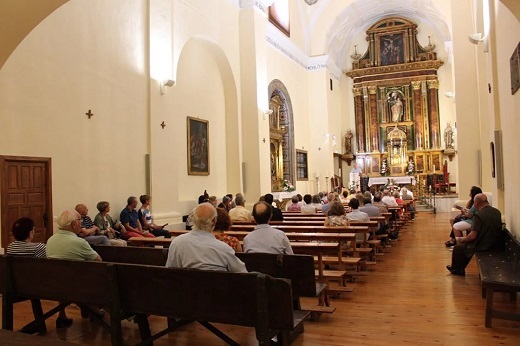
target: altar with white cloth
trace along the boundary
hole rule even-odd
[[[291,199],[293,196],[298,194],[298,191],[293,191],[289,192],[285,191],[282,191],[278,192],[271,192],[275,201],[277,198],[280,202],[284,200],[285,199]]]
[[[388,184],[389,180],[392,180],[394,184],[403,185],[409,184],[414,185],[416,184],[416,180],[414,176],[387,176],[383,177],[369,177],[368,184],[369,187],[373,185],[384,185]]]

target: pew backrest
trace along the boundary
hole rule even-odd
[[[126,246],[128,247],[108,246],[92,246],[94,250],[98,253],[104,262],[135,264],[163,266],[165,266],[168,254],[168,249],[160,248],[136,247]]]

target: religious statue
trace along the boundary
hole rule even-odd
[[[444,134],[445,148],[448,149],[454,149],[453,142],[454,142],[454,138],[453,137],[454,133],[450,122],[448,122],[447,125],[446,129],[444,130]]]
[[[353,135],[351,130],[347,130],[347,132],[345,136],[345,147],[346,151],[345,154],[352,154],[352,141]]]
[[[391,97],[390,95],[389,101],[391,113],[392,122],[400,122],[403,114],[403,104],[397,93],[398,92],[392,92]]]

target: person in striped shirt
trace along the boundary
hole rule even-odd
[[[25,256],[42,258],[46,258],[46,244],[42,243],[33,243],[31,242],[34,236],[34,221],[27,217],[22,217],[14,222],[12,229],[12,233],[15,239],[16,240],[8,245],[6,255]],[[56,328],[63,328],[71,326],[73,322],[73,318],[68,318],[66,314],[65,309],[61,309],[56,320]],[[40,330],[40,327],[35,325],[30,324],[21,330],[21,332],[32,334],[38,332],[45,332],[47,328],[43,327],[44,330]]]
[[[34,224],[33,220],[27,217],[22,217],[14,222],[12,229],[12,233],[15,239],[15,241],[9,244],[7,248],[6,255],[13,255],[46,258],[46,245],[42,243],[33,243],[31,242],[34,236]]]

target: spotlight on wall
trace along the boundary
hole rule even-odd
[[[161,82],[160,83],[160,94],[163,95],[166,93],[165,87],[172,87],[175,83],[175,81],[170,79],[166,80],[165,80]]]
[[[468,38],[471,43],[475,45],[477,45],[481,42],[485,43],[484,44],[484,52],[488,52],[488,41],[487,36],[486,36],[481,33],[471,33],[473,34],[469,34]]]
[[[271,116],[269,115],[273,114],[273,110],[271,109],[269,109],[263,112],[263,119],[265,120],[267,116]]]
[[[450,91],[446,91],[448,92],[444,92],[444,95],[448,98],[453,98],[455,97],[455,93]]]

